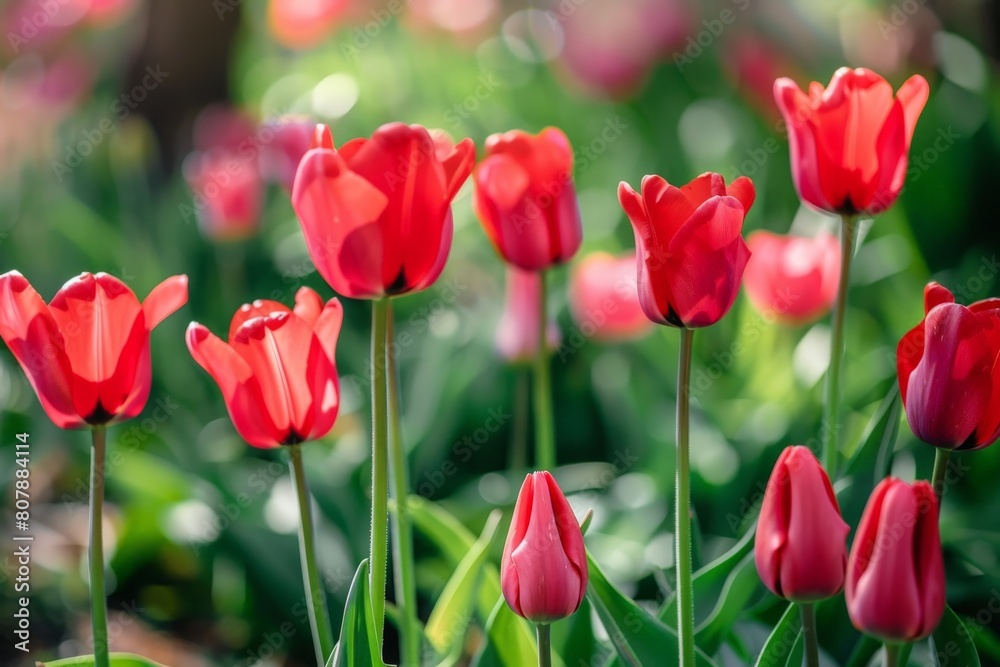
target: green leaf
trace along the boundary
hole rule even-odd
[[[799,610],[794,603],[790,603],[765,643],[753,667],[801,667],[804,647]]]
[[[459,564],[443,590],[430,616],[426,626],[426,636],[436,651],[445,656],[456,656],[462,649],[465,632],[469,622],[482,567],[486,561],[502,515],[501,510],[494,510],[488,519],[480,537]]]
[[[340,639],[326,667],[386,667],[381,657],[381,648],[378,641],[368,587],[368,560],[364,559],[360,564],[351,585],[344,610]]]
[[[867,635],[863,635],[861,641],[859,641],[848,660],[846,667],[867,667],[873,658],[880,649],[881,645],[877,640]]]
[[[110,663],[112,667],[164,667],[164,666],[138,655],[126,653],[112,653],[110,656]],[[93,655],[66,658],[43,663],[36,663],[44,667],[92,667],[95,663]]]
[[[482,564],[476,600],[477,613],[487,624],[488,631],[492,621],[500,624],[494,631],[503,640],[494,647],[498,655],[498,664],[507,667],[521,667],[524,655],[531,655],[533,661],[537,659],[534,633],[527,621],[509,611],[497,617],[497,599],[504,607],[498,568],[492,563],[487,561]],[[458,520],[438,505],[418,496],[411,496],[409,504],[415,527],[436,546],[452,567],[457,569],[468,552],[474,548],[476,537]]]
[[[900,428],[901,403],[898,384],[894,383],[879,405],[869,422],[862,437],[862,443],[853,454],[846,470],[846,476],[859,477],[870,471],[872,475],[871,488],[889,474],[891,467],[893,450]]]
[[[501,597],[495,604],[486,624],[486,640],[471,663],[472,667],[522,667],[537,664],[537,649],[533,638],[529,644],[522,641],[510,641],[520,635],[523,628],[530,628],[525,620],[515,614]]]
[[[679,644],[676,632],[664,624],[611,584],[588,551],[589,580],[587,596],[606,629],[621,662],[630,667],[641,667],[651,665],[669,664],[669,660],[679,654]],[[712,666],[716,664],[702,652],[696,649],[696,665]]]
[[[749,601],[760,588],[760,581],[756,568],[753,554],[747,554],[744,558],[730,574],[715,607],[708,617],[696,629],[696,640],[699,646],[709,654],[715,654],[729,635],[732,628]]]
[[[930,649],[931,656],[934,667],[944,667],[948,665],[960,665],[964,667],[980,667],[981,663],[976,647],[971,634],[957,615],[950,607],[946,607],[943,617],[937,628],[931,636]],[[942,655],[946,659],[941,661]]]

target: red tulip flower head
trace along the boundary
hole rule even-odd
[[[575,189],[572,179],[573,154],[569,141],[561,130],[549,127],[535,136],[519,130],[489,136],[486,142],[487,157],[475,168],[475,208],[487,235],[499,254],[508,262],[524,270],[539,271],[565,262],[577,252],[582,240],[582,229]]]
[[[502,591],[507,603],[515,613],[535,623],[549,623],[572,615],[579,607],[585,594],[588,580],[588,568],[583,536],[578,522],[566,498],[550,473],[543,471],[529,474],[520,490],[502,557],[501,576]]]
[[[780,321],[790,324],[802,324],[814,321],[829,312],[837,296],[840,274],[840,243],[834,236],[827,233],[811,238],[776,234],[765,231],[755,231],[747,237],[747,244],[752,253],[743,276],[749,300],[757,310],[766,315],[772,315]]]
[[[611,341],[633,339],[646,333],[653,327],[642,308],[639,298],[636,272],[636,256],[634,252],[619,257],[603,252],[594,252],[587,256],[575,266],[570,278],[569,304],[572,315],[581,333],[585,336],[604,341]]]
[[[986,447],[1000,438],[1000,298],[983,300],[968,307],[954,303],[953,293],[936,283],[930,283],[925,289],[925,319],[902,338],[897,348],[897,368],[901,395],[911,429],[923,441],[942,448],[968,450]]]
[[[882,481],[874,490],[866,506],[854,539],[847,570],[846,599],[849,615],[858,629],[886,642],[912,642],[926,637],[934,631],[944,613],[946,585],[938,523],[938,504],[930,483],[918,481],[910,485],[891,477]]]
[[[928,84],[922,76],[915,75],[904,83],[894,97],[892,86],[878,74],[866,69],[841,68],[836,72],[827,88],[816,82],[812,83],[807,94],[788,78],[777,79],[774,85],[775,99],[788,126],[793,178],[800,197],[807,203],[821,210],[839,214],[876,214],[890,207],[901,191],[906,176],[910,144],[916,123],[929,94]]]
[[[307,247],[317,269],[335,291],[347,297],[373,299],[419,291],[429,287],[442,272],[452,243],[453,225],[450,203],[473,169],[474,144],[467,138],[452,147],[420,126],[394,123],[380,127],[369,139],[355,139],[335,150],[329,128],[317,126],[312,147],[300,161],[291,199],[303,229]]]
[[[192,322],[187,331],[187,346],[193,358],[217,381],[236,430],[252,446],[263,448],[295,444],[324,437],[334,425],[339,410],[339,382],[335,360],[335,349],[343,318],[342,306],[336,298],[324,304],[316,291],[303,287],[297,292],[294,310],[274,301],[259,300],[241,307],[232,318],[227,344],[198,323]]]
[[[633,226],[637,248],[639,297],[645,315],[653,322],[677,327],[698,328],[714,324],[730,309],[738,293],[742,275],[750,254],[741,234],[744,219],[756,196],[752,181],[741,176],[727,187],[721,175],[706,172],[681,188],[670,185],[662,177],[651,175],[643,178],[640,195],[624,182],[619,185],[619,200]]]
[[[847,558],[846,539],[850,528],[843,520],[828,476],[810,450],[802,446],[790,446],[783,451],[773,470],[765,491],[755,536],[755,563],[762,582],[775,594],[796,602],[813,602],[834,596],[843,588]]]
[[[13,271],[0,276],[0,334],[25,372],[47,415],[58,427],[70,429],[109,424],[136,417],[145,406],[151,386],[150,331],[187,301],[187,276],[175,276],[156,286],[141,305],[129,287],[111,275],[84,273],[68,281],[47,305],[20,272]]]
[[[540,324],[539,319],[539,302],[541,297],[542,281],[539,273],[507,267],[506,296],[503,310],[496,332],[496,347],[501,356],[513,363],[525,362],[534,359],[537,354]],[[560,332],[557,323],[551,320],[547,326],[547,345],[550,350],[558,347],[560,340]]]

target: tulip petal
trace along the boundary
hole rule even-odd
[[[814,113],[810,97],[803,93],[791,79],[781,78],[776,81],[774,87],[775,99],[788,127],[788,135],[793,167],[792,172],[794,183],[800,196],[804,201],[821,210],[834,210],[834,203],[828,200],[820,179],[821,174],[833,173],[821,171],[820,158],[817,147],[813,121]],[[823,167],[827,167],[825,159]]]
[[[690,204],[685,196],[659,176],[651,175],[644,177],[642,184],[643,195],[639,195],[627,183],[622,182],[619,187],[619,200],[633,227],[637,254],[637,285],[641,306],[648,319],[657,323],[680,326],[681,322],[671,309],[670,286],[665,277],[669,241],[677,225],[688,218],[679,216],[686,213]],[[657,216],[655,224],[649,206],[650,201],[657,201]],[[669,229],[657,229],[659,224],[672,225]]]
[[[511,557],[515,549],[523,540],[528,531],[534,498],[534,486],[531,481],[532,475],[529,474],[521,488],[512,515],[512,521],[505,544],[501,564],[501,583],[504,596],[510,607],[518,614],[523,616],[520,600],[521,588],[517,569]]]
[[[905,128],[906,146],[908,151],[918,118],[924,107],[929,96],[929,86],[925,78],[920,75],[914,75],[905,82],[896,93],[896,99],[902,105],[905,121]]]
[[[446,198],[449,202],[453,199],[472,172],[475,161],[475,146],[473,140],[466,137],[455,146],[453,151],[440,162],[444,170],[446,187],[445,194]]]
[[[710,198],[716,196],[724,196],[727,194],[724,179],[720,174],[712,172],[707,172],[700,175],[679,189],[685,196],[694,210]]]
[[[151,331],[167,317],[187,302],[188,298],[188,279],[186,275],[179,275],[166,279],[153,289],[142,304],[142,309],[147,331]]]
[[[324,307],[322,299],[316,291],[308,287],[302,287],[296,292],[295,299],[295,305],[293,309],[294,314],[305,322],[306,326],[313,328]]]
[[[923,481],[917,481],[912,486],[919,517],[914,528],[914,554],[915,584],[918,592],[921,621],[916,638],[922,638],[932,633],[940,621],[946,605],[945,575],[938,522],[939,518],[938,503],[930,484]]]
[[[202,325],[192,322],[187,331],[186,344],[194,360],[212,376],[220,388],[231,419],[238,433],[251,445],[262,448],[277,447],[281,442],[282,435],[271,420],[267,406],[264,402],[260,387],[248,363],[229,345],[213,334]]]
[[[904,335],[897,347],[897,371],[902,402],[906,404],[910,376],[922,357],[924,350],[924,320]],[[931,282],[924,288],[924,303],[925,315],[931,311],[934,307],[943,303],[954,303],[954,296],[948,289],[935,282]]]
[[[313,325],[314,334],[317,338],[331,363],[335,363],[335,351],[344,316],[342,304],[337,298],[328,301]]]
[[[243,326],[247,322],[256,318],[265,318],[273,313],[286,313],[293,312],[288,307],[279,302],[271,300],[263,300],[259,299],[250,303],[242,305],[236,312],[232,318],[228,334],[228,341],[230,345],[234,344],[237,333]]]
[[[792,448],[786,448],[779,457],[773,469],[765,490],[759,515],[761,518],[756,529],[754,549],[755,553],[755,565],[762,582],[766,587],[777,595],[784,596],[781,577],[781,566],[783,554],[788,542],[788,532],[791,508],[791,489],[787,459],[792,453]]]
[[[736,198],[743,206],[745,214],[749,212],[755,200],[756,195],[755,188],[751,179],[745,176],[740,176],[731,183],[726,189],[725,194]]]
[[[73,406],[70,365],[65,353],[65,343],[56,323],[44,301],[19,272],[12,271],[0,276],[0,334],[21,366],[49,418],[60,428],[77,428],[84,425],[84,421]]]

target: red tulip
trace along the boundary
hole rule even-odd
[[[339,410],[339,381],[336,368],[335,349],[343,318],[342,306],[336,297],[324,304],[317,292],[303,286],[297,293],[294,310],[274,301],[258,300],[240,307],[232,319],[227,343],[196,322],[190,323],[186,338],[188,349],[198,364],[208,372],[219,385],[235,428],[249,444],[264,449],[322,438],[333,426]]]
[[[291,200],[301,223],[310,255],[318,270],[336,292],[348,297],[372,299],[418,291],[429,287],[442,272],[451,246],[453,227],[450,203],[472,170],[475,145],[467,138],[451,148],[420,126],[394,123],[380,127],[369,139],[356,139],[335,150],[329,129],[317,125],[313,147],[300,161]]]
[[[588,567],[582,531],[572,509],[553,477],[546,470],[529,474],[520,491],[514,511],[502,558],[501,575],[502,590],[507,603],[515,613],[533,622],[548,623],[570,616],[579,608],[586,591],[588,576]]]
[[[259,158],[260,173],[265,180],[276,182],[291,192],[299,163],[304,155],[309,150],[315,123],[305,117],[283,117],[265,123],[260,132],[263,145]],[[271,135],[268,141],[265,132]]]
[[[647,176],[642,180],[641,195],[624,182],[619,185],[619,200],[633,226],[638,254],[638,281],[640,302],[647,317],[654,322],[678,327],[697,328],[714,324],[730,309],[738,293],[742,274],[750,254],[741,234],[744,219],[755,198],[754,184],[747,177],[740,177],[727,187],[721,175],[706,172],[681,188],[670,185],[660,176]]]
[[[185,161],[183,168],[185,178],[194,195],[194,212],[201,230],[206,237],[215,241],[233,241],[252,237],[258,230],[261,216],[263,185],[255,161],[225,149],[217,148],[204,152],[191,154]],[[181,209],[185,219],[190,219],[189,209]]]
[[[539,303],[542,286],[541,277],[537,272],[523,271],[514,267],[508,267],[506,282],[506,297],[502,314],[496,332],[496,346],[499,353],[510,362],[522,362],[534,359],[537,353],[539,333]],[[547,345],[551,350],[559,346],[561,336],[558,326],[554,321],[549,321],[547,329]]]
[[[780,320],[790,324],[801,324],[813,321],[829,312],[837,296],[840,273],[840,244],[833,235],[825,233],[813,238],[780,235],[765,231],[756,231],[748,236],[747,243],[752,254],[743,277],[749,299],[757,310],[765,314],[772,314]]]
[[[48,306],[19,272],[12,271],[0,276],[0,334],[20,364],[50,419],[60,428],[77,428],[123,421],[139,414],[145,406],[151,386],[150,331],[187,301],[187,277],[182,275],[169,278],[153,289],[142,304],[123,282],[105,273],[84,273],[68,281],[57,293]]]
[[[944,613],[946,585],[938,523],[938,504],[930,484],[920,480],[910,485],[891,477],[883,480],[874,490],[867,504],[856,533],[848,564],[846,587],[846,603],[852,622],[860,630],[888,642],[911,642],[924,638],[934,631]]]
[[[843,589],[847,558],[846,539],[850,528],[843,520],[828,476],[810,450],[802,446],[790,446],[784,450],[775,465],[765,491],[755,536],[755,563],[762,582],[776,595],[798,602],[813,602],[831,597]]]
[[[978,302],[968,307],[956,304],[950,291],[932,281],[925,289],[925,319],[901,339],[897,352],[897,368],[901,395],[911,429],[923,441],[942,448],[968,450],[986,447],[1000,438],[1000,299],[994,298]]]
[[[572,176],[573,154],[568,140],[561,130],[551,127],[534,136],[519,130],[491,135],[486,142],[487,157],[476,167],[474,178],[477,214],[491,242],[506,261],[524,270],[539,271],[564,262],[575,254],[582,240],[582,228]]]
[[[806,95],[791,79],[779,78],[774,85],[775,99],[788,126],[793,176],[800,198],[818,209],[841,214],[876,214],[891,206],[901,191],[906,176],[910,143],[917,120],[929,94],[928,84],[922,76],[915,75],[904,83],[894,98],[891,85],[875,72],[862,68],[841,68],[834,75],[827,89],[814,81]]]
[[[635,252],[619,257],[603,252],[593,252],[577,264],[571,275],[569,297],[570,310],[581,332],[586,336],[605,341],[611,341],[635,338],[648,332],[652,326],[643,311],[639,298],[636,271],[636,256]]]

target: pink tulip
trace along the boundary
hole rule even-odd
[[[542,286],[539,274],[532,271],[525,271],[509,265],[507,272],[506,285],[506,296],[503,311],[496,331],[496,349],[509,362],[524,362],[532,359],[537,355],[539,332],[539,303]],[[554,321],[550,321],[547,328],[547,343],[550,349],[558,348],[561,336],[557,325]]]
[[[634,252],[619,257],[603,252],[593,252],[576,265],[571,275],[569,301],[571,313],[582,333],[586,336],[605,341],[632,339],[649,332],[654,327],[643,311],[639,298],[637,283],[636,257]]]
[[[507,603],[515,613],[535,623],[549,623],[572,615],[579,607],[585,594],[588,580],[588,568],[583,536],[574,512],[553,477],[546,471],[528,474],[518,496],[502,558],[501,575],[502,592]]]
[[[757,310],[765,314],[774,314],[779,320],[789,324],[801,324],[811,322],[828,313],[837,297],[840,274],[840,246],[838,240],[830,234],[822,234],[814,238],[775,234],[767,231],[757,231],[748,236],[747,243],[751,253],[744,275],[744,281],[750,301]]]

